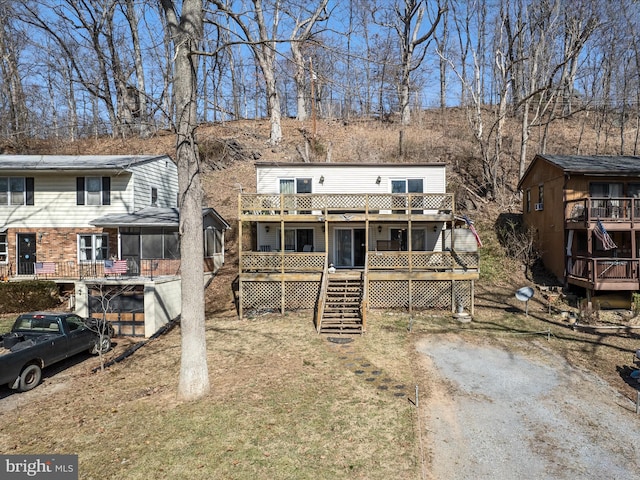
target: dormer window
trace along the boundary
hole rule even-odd
[[[151,206],[156,207],[158,206],[158,192],[157,188],[153,187],[151,189]]]

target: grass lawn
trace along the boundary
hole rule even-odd
[[[316,479],[335,478],[364,479],[423,478],[429,462],[429,434],[417,427],[422,424],[414,403],[417,389],[421,398],[429,396],[429,378],[422,372],[415,344],[421,337],[453,334],[478,342],[489,342],[513,351],[526,352],[534,342],[562,355],[579,367],[593,370],[627,396],[633,393],[616,370],[635,352],[637,337],[595,336],[573,331],[556,316],[548,315],[544,303],[530,305],[529,316],[508,305],[511,294],[489,296],[478,291],[479,305],[473,322],[460,324],[445,312],[425,312],[410,318],[406,312],[370,312],[367,333],[349,343],[337,343],[315,333],[309,312],[261,316],[240,321],[231,310],[207,319],[208,361],[212,392],[197,402],[181,403],[176,400],[180,353],[179,326],[137,351],[134,355],[100,373],[91,373],[98,361],[91,357],[47,378],[33,391],[15,395],[4,387],[0,391],[0,451],[7,454],[78,453],[81,479]],[[126,341],[117,338],[121,349]]]

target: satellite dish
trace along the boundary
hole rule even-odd
[[[521,287],[515,294],[516,299],[517,299],[524,302],[528,301],[529,299],[533,297],[534,293],[533,289],[530,287]]]
[[[520,301],[525,302],[525,314],[528,315],[528,301],[532,298],[534,294],[534,290],[530,287],[522,287],[516,291],[515,295],[516,299]]]

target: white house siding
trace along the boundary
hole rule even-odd
[[[177,167],[173,161],[168,157],[163,157],[155,160],[133,166],[130,168],[134,175],[133,204],[133,211],[135,211],[151,205],[151,189],[156,188],[158,192],[157,207],[168,207],[172,208],[177,206],[178,185],[177,174]]]
[[[280,164],[258,163],[256,166],[257,194],[279,193],[279,182],[281,178],[312,178],[312,193],[325,194],[354,193],[391,193],[391,179],[422,178],[424,193],[446,193],[446,168],[444,164],[342,164],[336,163],[300,164]],[[380,184],[375,183],[380,175]],[[320,183],[321,176],[324,181]]]
[[[0,220],[14,228],[39,228],[90,227],[89,222],[98,217],[110,214],[127,213],[127,200],[132,190],[131,173],[123,172],[117,176],[111,171],[96,171],[89,171],[56,173],[52,172],[21,172],[14,174],[21,176],[32,176],[34,180],[34,205],[0,206]],[[98,206],[82,205],[76,205],[76,177],[85,177],[88,176],[109,176],[111,180],[111,205]]]

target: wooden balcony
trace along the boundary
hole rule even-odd
[[[239,198],[239,218],[244,221],[266,221],[268,216],[270,220],[309,221],[339,221],[347,219],[351,221],[364,220],[405,220],[410,217],[419,220],[445,221],[453,219],[454,200],[452,194],[412,193],[408,194],[243,194]]]
[[[588,228],[590,224],[599,220],[606,224],[613,224],[623,228],[629,228],[640,227],[640,198],[620,197],[586,197],[581,199],[567,202],[565,210],[565,221],[567,228]]]
[[[592,290],[601,291],[631,291],[640,289],[640,271],[639,264],[640,260],[628,258],[608,258],[579,256],[573,257],[569,265],[569,273],[567,277],[569,283]]]
[[[453,275],[463,278],[478,278],[479,264],[479,254],[472,252],[446,252],[370,251],[367,255],[367,267],[370,276],[388,278],[392,277],[407,278],[420,272],[428,274],[433,278],[451,279]],[[297,252],[251,252],[242,253],[240,260],[240,274],[267,274],[276,273],[281,274],[322,273],[325,267],[326,259],[326,252],[301,253]]]

